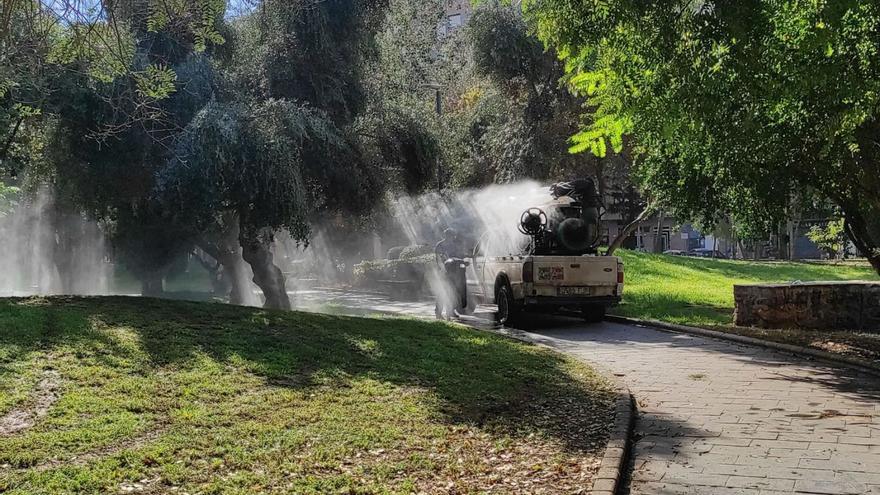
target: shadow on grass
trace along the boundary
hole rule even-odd
[[[608,425],[614,413],[608,406],[612,392],[595,387],[595,380],[575,381],[567,372],[567,361],[559,355],[484,332],[431,322],[405,319],[366,319],[344,316],[271,311],[218,304],[118,297],[96,298],[0,299],[0,323],[8,323],[0,334],[0,347],[23,353],[40,350],[49,352],[61,343],[98,344],[110,356],[133,352],[114,343],[100,327],[126,327],[137,334],[140,347],[149,357],[151,369],[184,368],[206,355],[222,364],[244,366],[249,372],[265,378],[269,385],[292,388],[316,387],[363,376],[393,384],[430,389],[440,400],[440,411],[447,421],[477,425],[488,430],[518,435],[539,431],[559,440],[568,450],[595,453],[604,445],[595,425]]]

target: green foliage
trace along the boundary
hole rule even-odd
[[[171,69],[165,66],[150,64],[144,71],[134,74],[134,80],[137,93],[142,97],[147,99],[158,100],[166,98],[177,89],[175,83],[177,77],[176,73]]]
[[[0,218],[1,218],[11,212],[17,204],[20,191],[17,187],[7,185],[0,181]]]
[[[434,253],[434,247],[429,245],[412,245],[404,248],[401,252],[399,258],[405,260],[419,258],[424,256],[429,255],[433,257]]]
[[[599,171],[599,161],[589,156],[574,156],[567,153],[568,139],[579,130],[583,100],[569,93],[558,81],[564,76],[563,67],[552,50],[545,50],[540,41],[531,34],[521,15],[513,8],[497,2],[487,2],[477,7],[461,40],[450,44],[449,50],[466,54],[453,61],[462,69],[452,74],[454,82],[449,84],[458,93],[451,98],[454,106],[447,119],[448,130],[442,135],[450,150],[445,160],[453,165],[453,180],[461,186],[478,186],[490,182],[511,182],[527,178],[541,179],[593,175]]]
[[[225,39],[218,29],[218,21],[222,19],[226,11],[226,0],[150,0],[146,26],[147,31],[155,33],[171,30],[187,32],[193,37],[195,52],[203,52],[211,45],[220,45],[225,43]]]
[[[844,225],[845,221],[842,217],[841,219],[830,221],[824,226],[818,225],[813,225],[807,233],[806,236],[830,257],[835,258],[842,252],[845,244],[845,232]]]
[[[158,188],[161,197],[169,203],[169,207],[195,220],[195,224],[204,230],[219,212],[231,210],[237,213],[243,226],[255,229],[269,228],[273,230],[287,229],[295,239],[304,240],[308,237],[307,212],[307,195],[305,191],[303,155],[305,145],[314,146],[319,139],[329,147],[338,147],[340,138],[327,123],[324,115],[307,107],[278,100],[268,100],[261,105],[250,107],[232,104],[211,103],[198,113],[179,140],[175,156],[161,172]]]
[[[368,99],[381,98],[387,105],[412,107],[422,111],[428,117],[433,110],[430,93],[424,85],[440,81],[440,72],[446,55],[440,51],[441,40],[437,37],[437,27],[444,15],[442,0],[390,0],[385,18],[376,35],[376,55],[370,64],[370,69],[367,73],[367,83],[370,88]]]
[[[238,46],[229,69],[233,89],[251,97],[295,100],[305,102],[324,111],[339,123],[349,122],[364,110],[366,99],[363,85],[365,62],[371,55],[372,36],[383,11],[384,0],[266,0],[254,15],[235,24]]]
[[[877,114],[880,85],[880,10],[875,2],[861,0],[802,2],[767,0],[705,3],[606,1],[530,0],[524,3],[525,13],[543,41],[558,50],[573,90],[587,96],[590,117],[575,138],[574,151],[591,151],[598,154],[620,146],[626,134],[639,157],[637,171],[643,185],[679,215],[712,224],[727,210],[756,226],[779,224],[792,190],[811,188],[843,209],[848,219],[847,233],[863,252],[873,256],[880,243],[880,157],[870,142],[880,125]]]
[[[397,185],[410,194],[418,194],[436,178],[435,170],[440,151],[436,138],[423,123],[404,113],[392,113],[388,110],[381,121],[364,120],[363,124],[372,125],[371,133],[374,137],[371,143],[376,146],[378,153],[376,165],[392,168],[399,171]]]
[[[388,174],[389,186],[412,194],[420,193],[430,185],[435,184],[438,161],[442,152],[438,130],[439,121],[434,108],[434,89],[426,87],[439,82],[439,70],[446,58],[439,50],[440,41],[437,35],[437,27],[443,13],[440,0],[390,0],[384,20],[377,30],[371,56],[365,60],[364,81],[366,108],[356,123],[356,132],[364,136],[365,150],[374,166],[395,171]]]
[[[375,288],[388,281],[401,282],[407,282],[410,291],[417,292],[427,288],[427,279],[431,270],[436,263],[432,250],[431,254],[414,255],[406,257],[401,255],[400,259],[365,261],[355,265],[353,270],[354,282],[358,286]]]
[[[107,83],[127,73],[134,60],[136,49],[136,42],[134,37],[125,27],[118,29],[114,26],[104,22],[95,22],[87,24],[72,24],[58,33],[50,48],[45,62],[63,65],[80,64],[85,67],[89,76],[98,81]]]
[[[467,27],[472,50],[474,67],[478,73],[488,77],[496,85],[513,89],[525,82],[535,85],[544,83],[555,84],[554,75],[558,75],[558,67],[552,55],[545,53],[540,41],[536,38],[527,34],[527,27],[521,15],[512,8],[503,7],[496,3],[488,3],[477,8]]]

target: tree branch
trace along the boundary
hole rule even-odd
[[[652,215],[656,211],[656,207],[652,204],[648,204],[644,209],[631,223],[626,226],[610,244],[606,255],[611,256],[636,229],[641,223]]]
[[[11,133],[7,139],[3,148],[0,152],[0,164],[7,159],[7,155],[15,138],[25,117],[20,115],[17,120],[15,125]]]

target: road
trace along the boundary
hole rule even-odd
[[[591,325],[572,318],[535,316],[519,328],[550,346],[583,359],[623,379],[635,396],[639,406],[630,488],[632,494],[754,494],[811,493],[826,494],[880,494],[880,378],[814,362],[769,350],[701,337],[667,333],[643,327],[609,323]],[[353,314],[384,313],[432,317],[432,302],[398,302],[376,295],[316,290],[298,294],[300,308]]]

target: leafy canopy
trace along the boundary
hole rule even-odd
[[[877,115],[880,81],[880,3],[868,0],[768,0],[683,2],[668,0],[585,0],[525,0],[523,8],[543,42],[556,48],[565,65],[568,83],[574,91],[589,98],[586,110],[591,117],[573,139],[573,150],[601,154],[621,146],[624,136],[629,136],[640,159],[637,170],[644,185],[685,217],[701,217],[711,224],[726,209],[747,222],[771,225],[781,219],[793,189],[812,188],[844,210],[848,236],[880,264],[880,163],[873,140],[880,125]]]

